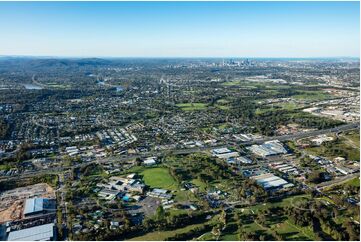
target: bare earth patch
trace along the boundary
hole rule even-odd
[[[30,198],[42,197],[49,198],[55,198],[55,192],[52,187],[45,183],[41,183],[33,185],[24,187],[17,188],[12,190],[5,191],[0,194],[0,223],[8,221],[21,219],[23,218],[24,200]]]

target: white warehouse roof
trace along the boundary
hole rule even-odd
[[[54,223],[49,223],[51,224],[46,224],[29,228],[24,229],[15,231],[9,233],[7,240],[10,241],[48,241],[53,239],[54,233]]]
[[[27,214],[35,213],[43,211],[44,207],[44,199],[42,198],[34,198],[32,199],[26,199],[24,213],[24,215],[29,215]]]

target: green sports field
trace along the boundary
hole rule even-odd
[[[158,168],[152,168],[146,169],[140,173],[143,177],[145,184],[153,188],[159,188],[171,190],[175,190],[177,189],[177,185],[175,180],[174,179],[170,174],[168,168],[160,167],[156,167]]]
[[[180,108],[184,111],[191,111],[202,110],[206,109],[206,103],[180,103],[175,106],[181,107]]]

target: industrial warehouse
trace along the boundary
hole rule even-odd
[[[265,189],[276,189],[293,187],[294,185],[279,177],[271,173],[267,173],[265,174],[264,174],[256,176],[252,176],[251,179],[253,179],[260,185]]]

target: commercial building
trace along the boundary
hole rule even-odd
[[[218,149],[213,149],[212,151],[213,155],[217,155],[231,152],[232,151],[227,148],[220,148]]]
[[[32,216],[46,213],[55,211],[55,201],[54,199],[40,198],[34,198],[30,199],[26,199],[25,203],[24,214],[25,217],[29,217]]]
[[[163,189],[158,189],[156,188],[154,189],[150,192],[147,193],[148,196],[164,199],[171,199],[173,195],[168,192],[170,191]]]
[[[251,164],[253,161],[250,159],[246,157],[242,156],[240,157],[238,157],[237,160],[244,164]]]
[[[277,140],[272,140],[274,141],[268,141],[261,145],[252,145],[252,146],[248,148],[251,152],[259,156],[264,157],[270,156],[274,155],[287,154],[288,152],[284,147],[282,143]]]
[[[222,159],[226,159],[235,158],[239,156],[239,154],[238,152],[234,152],[230,150],[227,148],[220,148],[218,149],[213,149],[212,154],[218,158]]]
[[[256,176],[252,176],[251,179],[253,179],[260,185],[265,189],[275,189],[291,187],[294,185],[281,178],[271,173],[267,173],[265,174],[264,174]]]
[[[45,224],[28,228],[23,229],[9,232],[9,233],[7,237],[7,241],[47,241],[56,240],[55,231],[55,224],[53,223],[48,223],[50,224]]]
[[[156,157],[150,157],[146,159],[145,159],[143,163],[145,163],[143,164],[147,166],[154,165],[156,164]]]
[[[107,200],[112,200],[116,198],[116,197],[120,192],[116,190],[106,189],[108,188],[104,188],[98,193],[98,197],[99,196]]]

